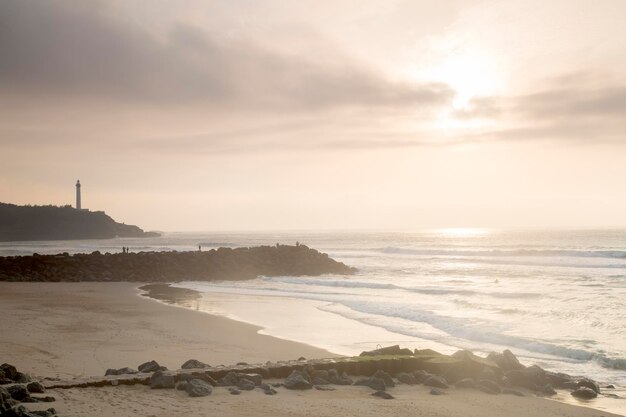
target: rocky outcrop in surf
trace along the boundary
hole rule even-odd
[[[357,270],[331,259],[328,255],[302,245],[291,246],[285,245],[245,248],[222,248],[201,252],[151,252],[104,254],[99,252],[71,255],[67,254],[0,257],[0,281],[42,281],[46,282],[69,281],[119,281],[142,282],[172,282],[184,280],[206,281],[221,280],[240,280],[253,279],[259,276],[315,276],[329,273],[338,274],[353,274]]]

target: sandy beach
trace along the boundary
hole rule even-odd
[[[215,365],[241,362],[258,363],[287,359],[331,357],[329,352],[305,345],[258,334],[258,327],[223,318],[163,304],[139,296],[135,283],[6,283],[0,284],[0,313],[4,319],[0,337],[1,361],[11,363],[39,378],[48,377],[70,378],[83,376],[102,375],[107,368],[128,366],[133,367],[152,358],[171,369],[177,369],[187,359],[194,358]],[[617,415],[585,407],[573,406],[556,401],[534,397],[520,398],[508,395],[490,395],[475,391],[452,389],[442,396],[431,396],[427,387],[399,386],[393,389],[394,400],[388,401],[372,397],[370,388],[356,386],[340,387],[331,393],[314,390],[303,392],[278,388],[278,396],[267,396],[256,390],[234,397],[224,388],[216,388],[209,397],[191,398],[184,392],[173,390],[152,390],[145,385],[97,388],[56,389],[48,392],[58,399],[53,405],[60,415],[69,417],[86,415],[111,416],[231,415],[316,416],[359,415],[385,416],[402,415],[429,416],[506,416],[517,417],[534,415],[583,417]],[[31,409],[45,409],[49,405],[33,404]]]

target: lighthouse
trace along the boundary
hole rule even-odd
[[[79,180],[77,180],[76,185],[76,208],[77,210],[81,210],[81,185]]]

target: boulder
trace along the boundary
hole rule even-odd
[[[31,382],[32,380],[30,376],[30,375],[21,372],[17,372],[17,375],[15,379],[15,382],[25,384]]]
[[[181,365],[181,369],[203,369],[208,368],[211,366],[195,359],[190,359]]]
[[[27,390],[31,393],[44,393],[45,391],[45,387],[40,383],[36,381],[27,384]]]
[[[381,390],[373,393],[370,395],[384,399],[394,399],[395,397],[383,390]]]
[[[277,394],[277,391],[276,390],[272,388],[272,386],[266,383],[261,383],[259,386],[259,388],[263,390],[266,395],[273,395]]]
[[[398,381],[404,384],[410,385],[414,385],[417,384],[415,377],[411,374],[404,372],[397,375],[397,377]]]
[[[237,384],[237,388],[243,391],[250,391],[254,389],[256,385],[255,386],[254,382],[246,378],[240,378]]]
[[[380,378],[374,377],[367,378],[363,378],[356,381],[353,385],[366,386],[376,391],[385,391],[387,387],[384,380]]]
[[[190,379],[187,383],[185,390],[191,397],[199,397],[208,396],[212,391],[211,385],[199,379]]]
[[[386,387],[389,388],[395,387],[395,383],[392,378],[390,374],[382,370],[378,370],[372,375],[374,378],[378,378],[382,379],[385,383]]]
[[[591,389],[597,393],[598,395],[600,392],[600,388],[597,382],[594,381],[588,378],[582,378],[576,381],[577,388],[578,387],[585,387]]]
[[[487,359],[492,361],[496,363],[503,371],[516,370],[520,370],[525,368],[519,361],[515,355],[511,351],[507,349],[502,352],[501,354],[493,352],[488,355]]]
[[[284,384],[285,388],[293,390],[302,390],[311,389],[312,385],[306,373],[302,371],[294,370],[285,380]]]
[[[447,388],[449,387],[447,381],[442,377],[436,375],[432,375],[424,381],[424,385],[427,386],[439,388]]]
[[[105,376],[109,376],[111,375],[115,376],[118,375],[135,374],[138,372],[137,371],[133,369],[128,367],[123,368],[116,369],[112,368],[106,369]]]
[[[150,388],[155,389],[171,389],[175,388],[175,380],[174,376],[170,375],[166,375],[163,371],[157,370],[151,377],[149,382]]]
[[[393,346],[385,347],[377,349],[370,351],[365,351],[360,354],[360,356],[370,356],[391,355],[405,355],[412,356],[413,352],[409,349],[401,349],[398,344]]]
[[[4,378],[9,379],[13,381],[16,381],[18,377],[18,372],[15,366],[5,363],[1,365],[0,364],[0,369],[4,374]]]
[[[353,381],[345,372],[340,376],[339,375],[337,370],[335,369],[330,369],[328,372],[328,380],[331,384],[340,385],[352,385]]]
[[[186,380],[181,380],[183,381],[179,381],[176,385],[176,389],[182,391],[186,391],[187,385],[188,385],[188,381]]]
[[[433,375],[428,372],[423,370],[416,370],[411,374],[415,377],[416,383],[422,383],[432,376]]]
[[[147,373],[159,371],[167,370],[167,368],[160,366],[156,361],[152,360],[153,361],[146,362],[138,366],[138,371],[143,373]]]
[[[514,370],[508,371],[505,375],[511,384],[515,386],[519,386],[531,389],[535,389],[538,386],[544,386],[549,383],[549,381],[545,371],[537,365],[535,365],[519,370]]]
[[[21,385],[11,385],[13,386],[8,386],[6,389],[10,396],[14,399],[18,401],[23,401],[31,395],[29,393],[25,386]]]
[[[597,397],[597,392],[590,388],[584,387],[580,387],[570,394],[576,398],[583,399],[593,399]]]

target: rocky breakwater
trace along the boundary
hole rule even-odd
[[[401,349],[398,345],[363,353],[357,357],[307,360],[303,358],[293,361],[268,362],[264,364],[252,364],[242,363],[232,366],[212,366],[195,359],[188,360],[177,370],[169,370],[152,360],[138,366],[137,370],[130,368],[108,369],[103,377],[95,377],[63,381],[46,381],[46,388],[57,389],[127,385],[147,385],[154,389],[177,389],[186,391],[191,397],[209,396],[215,389],[227,389],[232,396],[259,389],[269,396],[279,394],[281,389],[334,391],[340,386],[352,385],[364,387],[364,393],[384,399],[393,399],[393,388],[399,385],[422,386],[431,395],[445,395],[455,390],[473,389],[491,395],[504,394],[518,396],[552,396],[557,393],[555,389],[568,390],[573,397],[586,401],[601,395],[617,398],[614,394],[601,392],[598,382],[582,377],[576,377],[544,370],[537,365],[525,366],[508,350],[482,358],[468,351],[459,351],[452,355],[444,355],[429,349],[417,350]]]
[[[170,252],[105,253],[44,255],[0,257],[0,281],[39,281],[46,282],[69,281],[122,281],[145,282],[168,282],[186,280],[208,281],[217,280],[240,280],[251,279],[261,276],[279,276],[283,275],[298,276],[314,276],[328,273],[339,274],[353,274],[357,270],[332,259],[327,255],[304,245],[277,245],[246,248],[220,248],[207,251],[186,252],[168,251]]]

